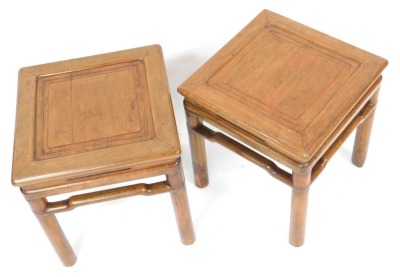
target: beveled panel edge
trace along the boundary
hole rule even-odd
[[[80,153],[73,155],[74,159],[71,159],[71,155],[44,160],[32,161],[24,166],[18,173],[13,176],[13,186],[22,187],[45,183],[66,183],[67,180],[93,174],[99,174],[106,172],[123,169],[129,167],[144,166],[157,162],[167,161],[180,158],[181,154],[180,150],[173,149],[170,145],[163,140],[157,139],[151,140],[132,145],[124,145],[87,152]],[[151,148],[155,144],[157,148],[150,153],[146,150]],[[130,153],[138,154],[134,159]],[[103,160],[109,161],[109,164],[104,164]]]
[[[37,80],[35,76],[28,72],[20,69],[18,80],[18,88],[14,136],[13,157],[11,179],[11,184],[16,185],[22,170],[28,166],[34,160],[35,136],[35,120],[36,108],[35,104],[36,92],[36,86]]]
[[[329,35],[318,30],[286,17],[278,14],[269,10],[263,10],[260,14],[264,14],[267,18],[268,22],[267,26],[271,28],[276,27],[281,28],[303,38],[307,38],[311,42],[321,47],[336,53],[340,51],[340,55],[359,63],[371,62],[377,64],[382,64],[383,68],[388,64],[387,60],[377,55],[360,48]]]
[[[135,48],[94,55],[48,63],[25,67],[21,68],[20,71],[25,71],[37,77],[42,76],[54,75],[63,73],[67,73],[77,71],[99,67],[143,59],[150,51],[154,51],[154,49],[161,49],[160,45],[155,44],[151,45]]]
[[[162,48],[160,47],[155,47],[149,50],[149,55],[144,56],[146,67],[145,67],[148,89],[150,98],[150,102],[154,128],[157,138],[164,141],[167,144],[175,151],[181,153],[181,149],[173,106],[170,91]]]

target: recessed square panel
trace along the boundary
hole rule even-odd
[[[36,128],[37,132],[36,139],[36,157],[42,159],[82,152],[151,139],[154,135],[153,122],[150,106],[144,63],[140,61],[118,64],[39,78],[37,94],[38,98]]]
[[[294,129],[299,130],[298,124],[303,123],[303,129],[315,115],[311,113],[318,111],[317,105],[324,105],[330,100],[337,90],[339,85],[350,76],[357,64],[351,61],[346,61],[343,57],[322,52],[307,45],[307,41],[303,41],[280,30],[271,31],[265,28],[258,36],[214,75],[206,82],[218,91],[239,101],[244,100],[252,105],[257,111],[277,120],[282,120],[288,124]],[[299,119],[302,115],[305,120],[301,121]],[[290,97],[295,93],[297,97]]]

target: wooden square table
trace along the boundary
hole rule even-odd
[[[178,90],[185,98],[184,104],[187,116],[187,120],[196,186],[207,187],[208,179],[204,138],[217,142],[265,169],[270,174],[292,188],[292,199],[290,231],[290,243],[295,246],[301,246],[304,241],[308,193],[310,185],[324,168],[331,157],[352,131],[358,126],[353,153],[353,163],[361,167],[365,161],[382,72],[387,64],[386,60],[265,9],[239,33],[180,86]],[[230,136],[212,130],[202,124],[203,120],[217,127]],[[291,173],[280,168],[275,162],[282,164],[290,169]]]
[[[182,242],[189,245],[195,240],[180,160],[181,153],[161,48],[156,45],[77,59],[23,68],[19,72],[18,98],[15,135],[12,183],[19,188],[29,204],[63,263],[67,266],[73,265],[77,259],[54,214],[60,212],[68,211],[80,206],[135,195],[152,195],[170,191]],[[101,186],[151,177],[165,174],[165,180],[151,184],[136,184],[105,189]],[[72,196],[65,200],[49,202],[46,197],[94,188],[98,189]]]

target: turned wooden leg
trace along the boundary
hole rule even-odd
[[[290,230],[290,234],[289,241],[291,245],[299,247],[304,244],[306,222],[307,208],[309,187],[311,180],[311,173],[301,174],[297,173],[293,173],[293,186],[292,192],[291,211]]]
[[[44,198],[41,199],[27,201],[30,205],[38,220],[59,257],[62,262],[65,266],[70,266],[74,265],[77,259],[75,254],[65,235],[54,214],[40,214],[45,208],[47,204],[47,200]]]
[[[174,190],[170,193],[172,201],[176,219],[182,243],[186,245],[193,244],[195,240],[195,235],[191,217],[191,215],[185,185],[184,177],[182,168],[180,162],[174,174],[167,174],[167,180],[171,187],[180,187]]]
[[[374,118],[375,110],[369,114],[369,116],[358,126],[357,130],[353,150],[352,161],[355,166],[361,167],[364,165],[367,155],[370,138]],[[378,101],[378,92],[376,92],[374,96],[368,101],[376,105]]]
[[[192,160],[195,183],[197,187],[203,188],[207,186],[209,181],[208,178],[207,160],[206,156],[205,143],[204,138],[197,134],[192,129],[201,124],[202,124],[202,120],[196,116],[187,112],[186,113],[187,123]]]

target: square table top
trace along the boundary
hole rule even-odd
[[[179,87],[178,91],[190,101],[196,103],[261,140],[270,148],[300,163],[304,163],[310,160],[329,137],[335,132],[337,127],[359,101],[364,98],[369,88],[377,79],[387,64],[386,60],[265,9],[219,51],[212,57]]]
[[[161,47],[157,45],[144,47],[82,58],[22,68],[19,73],[18,94],[12,179],[13,185],[20,186],[60,178],[75,178],[83,174],[99,174],[133,166],[159,161],[175,159],[180,156],[180,149]]]

